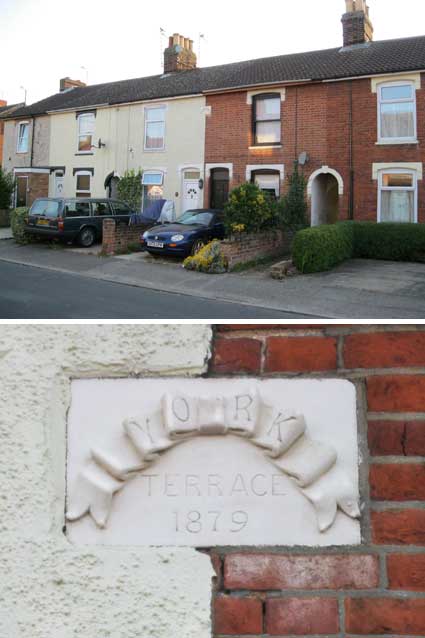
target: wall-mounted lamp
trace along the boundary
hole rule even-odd
[[[200,178],[198,183],[200,191],[201,190],[203,190],[204,186],[204,179],[202,178]]]
[[[106,144],[102,142],[101,138],[99,138],[97,146],[95,145],[91,145],[91,148],[101,149],[106,147]]]

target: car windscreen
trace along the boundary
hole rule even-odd
[[[36,215],[43,216],[49,218],[58,218],[60,209],[62,203],[58,201],[46,200],[36,200],[33,204],[30,210],[30,215]]]
[[[200,213],[188,211],[182,215],[177,222],[178,224],[185,225],[198,225],[207,226],[210,224],[213,217],[213,213],[207,212],[202,212]]]

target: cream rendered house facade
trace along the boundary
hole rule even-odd
[[[63,112],[50,112],[50,146],[49,165],[57,168],[50,173],[49,196],[94,197],[117,196],[116,188],[117,180],[130,170],[143,170],[143,204],[145,208],[151,199],[162,198],[174,201],[177,216],[189,209],[202,206],[203,194],[206,108],[204,96],[191,96],[179,98],[83,109]]]

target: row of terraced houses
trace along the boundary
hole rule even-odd
[[[59,93],[32,105],[19,108],[4,115],[3,168],[14,171],[17,178],[16,205],[29,205],[39,196],[94,197],[116,196],[118,179],[129,169],[143,169],[143,206],[158,197],[174,200],[177,214],[198,207],[221,207],[233,187],[250,180],[277,197],[282,196],[295,161],[300,161],[305,176],[312,224],[330,223],[338,219],[425,222],[425,186],[423,182],[423,156],[425,144],[425,36],[375,42],[366,0],[346,0],[346,11],[342,17],[343,41],[339,48],[248,61],[198,69],[192,41],[175,33],[164,53],[164,71],[162,75],[91,86],[66,78],[61,81]]]

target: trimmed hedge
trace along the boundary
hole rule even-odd
[[[341,222],[333,225],[328,225],[307,229],[296,234],[293,245],[293,262],[299,271],[305,273],[311,273],[329,270],[347,259],[354,258],[363,258],[396,261],[425,262],[425,225],[404,223]]]
[[[300,272],[305,273],[312,273],[324,271],[331,269],[340,263],[352,257],[353,253],[353,225],[348,223],[340,223],[340,224],[320,226],[302,230],[295,235],[292,248],[292,255],[293,263]]]

